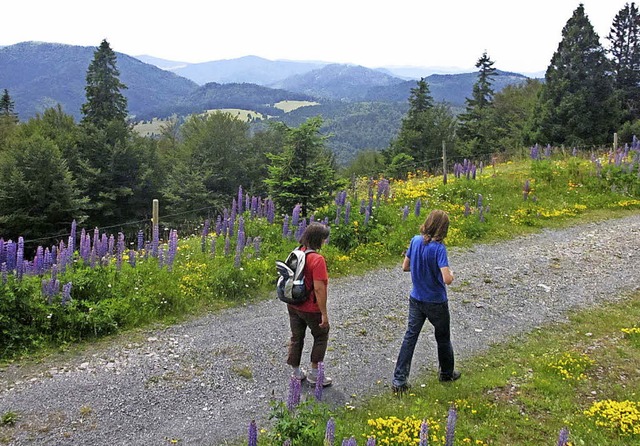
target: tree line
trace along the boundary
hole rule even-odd
[[[127,233],[127,226],[149,221],[151,200],[160,198],[165,223],[174,225],[222,214],[241,186],[250,195],[272,197],[280,214],[287,214],[299,202],[306,214],[324,205],[355,175],[401,177],[411,170],[441,168],[443,143],[452,162],[468,158],[478,159],[499,153],[511,155],[533,144],[588,148],[605,145],[616,130],[624,141],[640,129],[640,20],[636,5],[626,4],[616,16],[608,36],[609,49],[602,47],[581,3],[562,30],[562,38],[546,72],[544,82],[532,79],[523,84],[508,86],[496,94],[492,87],[496,69],[486,50],[477,61],[478,76],[464,110],[457,114],[445,103],[435,103],[424,77],[412,88],[399,132],[387,147],[373,147],[361,151],[347,168],[339,168],[320,130],[324,123],[319,116],[306,117],[294,127],[278,121],[256,127],[224,113],[195,114],[165,123],[159,137],[148,138],[137,135],[128,121],[127,102],[122,92],[126,87],[120,80],[115,55],[106,39],[97,48],[86,74],[86,101],[82,106],[80,123],[57,106],[21,124],[17,118],[9,92],[5,89],[0,101],[0,238],[16,240],[18,236],[43,244],[42,238],[65,236],[72,220],[85,227],[109,228]]]

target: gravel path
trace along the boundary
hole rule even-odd
[[[0,440],[12,445],[162,445],[177,440],[184,445],[220,445],[246,434],[249,421],[256,418],[259,426],[266,426],[270,398],[286,399],[289,377],[285,359],[289,331],[285,305],[274,299],[211,315],[165,329],[148,331],[134,341],[113,341],[100,348],[92,348],[73,359],[29,367],[15,364],[0,371],[0,415],[12,410],[22,416],[14,428],[0,427]],[[493,245],[480,245],[470,249],[450,249],[449,258],[457,279],[450,289],[453,341],[458,361],[483,350],[487,346],[551,321],[564,320],[567,310],[599,303],[640,289],[640,215],[536,234]],[[410,276],[400,271],[400,257],[396,268],[378,270],[353,278],[331,280],[329,289],[331,333],[326,369],[335,384],[324,392],[325,400],[336,405],[356,404],[367,395],[389,392],[390,379],[405,327]],[[435,343],[431,331],[425,330],[417,346],[411,378],[414,384],[419,383],[419,371],[435,372]],[[307,384],[302,391],[313,392]],[[310,348],[308,339],[305,360]]]

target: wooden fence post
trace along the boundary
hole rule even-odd
[[[442,142],[442,150],[443,156],[442,154],[443,164],[443,184],[447,185],[447,166],[446,147],[446,143],[444,139]]]
[[[152,220],[153,226],[159,225],[159,201],[158,199],[154,199],[152,203]]]

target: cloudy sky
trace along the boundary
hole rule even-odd
[[[167,2],[159,0],[111,0],[105,3],[82,0],[22,0],[3,2],[0,46],[27,41],[42,41],[96,47],[106,38],[114,50],[133,56],[148,55],[164,59],[194,63],[253,55],[270,59],[309,60],[356,64],[374,68],[384,66],[407,66],[472,68],[485,49],[498,69],[526,73],[544,71],[560,41],[562,29],[581,1],[575,0],[396,0],[388,2],[374,2],[370,0],[224,0],[187,0]],[[602,45],[608,47],[607,36],[614,17],[627,2],[622,0],[582,0],[586,13],[599,36]]]

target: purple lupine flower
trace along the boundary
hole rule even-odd
[[[317,375],[317,379],[315,387],[314,395],[317,401],[321,401],[322,399],[324,376],[324,362],[318,362]]]
[[[335,435],[335,429],[336,425],[335,421],[333,417],[330,417],[326,424],[325,437],[324,445],[327,446],[332,446],[334,445]]]
[[[560,430],[557,446],[565,446],[568,444],[569,436],[569,432],[568,428],[564,427]]]
[[[524,184],[523,191],[523,199],[526,200],[527,200],[528,197],[531,190],[530,183],[529,179],[527,179]]]
[[[419,197],[416,201],[414,209],[414,213],[416,217],[418,217],[420,216],[421,208],[421,200]]]
[[[293,209],[292,214],[291,222],[291,226],[296,227],[298,226],[302,208],[301,204],[296,204]]]
[[[347,202],[345,206],[345,225],[348,225],[350,220],[351,206],[351,202]]]
[[[143,249],[144,243],[144,234],[143,230],[139,230],[137,234],[137,251],[141,251]]]
[[[428,423],[426,419],[423,419],[422,424],[421,422],[419,446],[428,446]]]
[[[238,188],[237,203],[237,212],[238,214],[242,214],[243,210],[242,208],[242,204],[244,196],[242,187],[241,184]]]
[[[366,446],[376,446],[376,442],[375,437],[368,437],[367,441]]]
[[[409,214],[409,208],[406,204],[403,209],[403,218],[402,216],[403,221],[407,219]]]
[[[577,149],[575,146],[572,151],[572,156],[576,157],[578,153]]]
[[[16,276],[18,280],[22,279],[24,271],[24,240],[21,236],[18,238],[18,242],[16,254]]]
[[[268,201],[267,208],[267,221],[272,225],[275,220],[275,204],[273,200],[269,199]]]
[[[249,425],[248,432],[248,446],[257,446],[258,444],[258,435],[257,426],[255,420],[252,420]]]
[[[537,143],[535,145],[531,147],[530,151],[530,155],[531,159],[535,160],[539,159],[539,147]]]
[[[297,229],[295,233],[295,239],[299,241],[300,241],[301,238],[307,226],[307,223],[305,218],[303,218],[300,222]]]
[[[178,234],[176,229],[172,229],[170,233],[168,244],[168,250],[166,262],[168,271],[172,271],[173,265],[177,251],[178,243]]]
[[[51,251],[47,247],[44,252],[43,261],[43,271],[49,271],[50,269],[53,264],[53,257]],[[51,248],[55,249],[55,245]]]
[[[368,225],[371,214],[369,209],[368,206],[365,210],[365,214],[364,223],[365,226]]]
[[[241,215],[238,219],[238,227],[237,231],[239,235],[241,233],[239,232],[245,233],[245,222],[243,217]]]
[[[72,282],[69,282],[64,285],[63,284],[62,293],[62,298],[61,303],[62,305],[66,305],[70,300],[71,302],[71,296]]]
[[[344,439],[342,445],[345,446],[357,446],[357,442],[354,436],[353,436],[348,439]]]
[[[204,224],[201,237],[201,250],[203,253],[206,252],[206,242],[209,231],[210,221],[209,219],[206,219],[204,223]]]
[[[129,252],[128,257],[129,255],[128,261],[131,267],[135,268],[136,264],[136,252],[132,249],[130,249]]]
[[[337,206],[336,209],[336,217],[334,221],[334,223],[336,226],[340,224],[340,216],[341,210],[340,206]]]
[[[446,437],[445,446],[453,446],[454,444],[455,429],[457,418],[457,413],[455,408],[451,407],[449,410],[446,429]]]
[[[361,199],[360,204],[360,211],[359,209],[360,214],[364,214],[365,212],[366,207],[365,206],[365,200],[363,199]]]
[[[478,217],[480,222],[483,223],[485,222],[485,208],[483,207],[479,207],[478,210]]]
[[[121,269],[123,256],[125,248],[125,242],[124,235],[121,231],[118,234],[118,240],[116,248],[116,268],[119,272]]]
[[[288,439],[283,442],[283,446],[292,446],[292,443],[290,439]]]
[[[116,247],[115,237],[111,234],[109,235],[108,248],[108,253],[107,251],[108,256],[110,256],[114,255]]]
[[[260,212],[260,198],[255,196],[252,196],[250,204],[250,214],[252,217],[259,216]]]
[[[288,238],[290,234],[289,223],[289,216],[285,214],[283,222],[283,227],[282,234],[283,238]]]
[[[72,222],[71,226],[71,230],[69,238],[69,249],[70,249],[72,253],[75,249],[75,244],[77,228],[77,224],[75,218]]]
[[[477,203],[477,207],[480,208],[483,206],[483,198],[482,194],[478,194]]]
[[[232,202],[232,206],[231,213],[229,219],[229,230],[230,232],[234,232],[236,218],[237,218],[238,213],[237,208],[238,210],[238,205],[236,199],[234,198]]]
[[[551,154],[551,145],[549,144],[548,143],[545,149],[545,158],[550,158]]]
[[[158,265],[161,270],[164,267],[165,263],[165,250],[163,246],[160,246],[158,250]]]
[[[216,226],[215,231],[218,236],[220,236],[222,232],[223,226],[223,217],[220,215],[218,215],[216,221]]]
[[[33,270],[34,274],[39,275],[43,274],[44,268],[44,251],[42,246],[38,246],[36,250],[36,253],[33,262]]]
[[[97,250],[95,246],[93,246],[89,255],[89,264],[92,269],[95,268],[98,262],[99,256]]]
[[[159,239],[159,226],[156,224],[153,225],[152,234],[152,238],[151,253],[152,257],[158,257]]]
[[[241,265],[242,253],[244,252],[245,244],[246,240],[244,231],[239,231],[237,236],[236,245],[236,252],[234,262],[234,267],[239,268]]]
[[[287,407],[289,411],[293,411],[300,401],[301,391],[301,382],[295,377],[291,375],[290,382],[289,391],[287,403]]]
[[[472,179],[476,180],[476,173],[477,169],[475,164],[473,164],[471,168],[471,173]]]
[[[7,267],[8,271],[13,271],[16,267],[17,244],[10,240],[6,244],[7,251],[7,255],[6,259]]]

